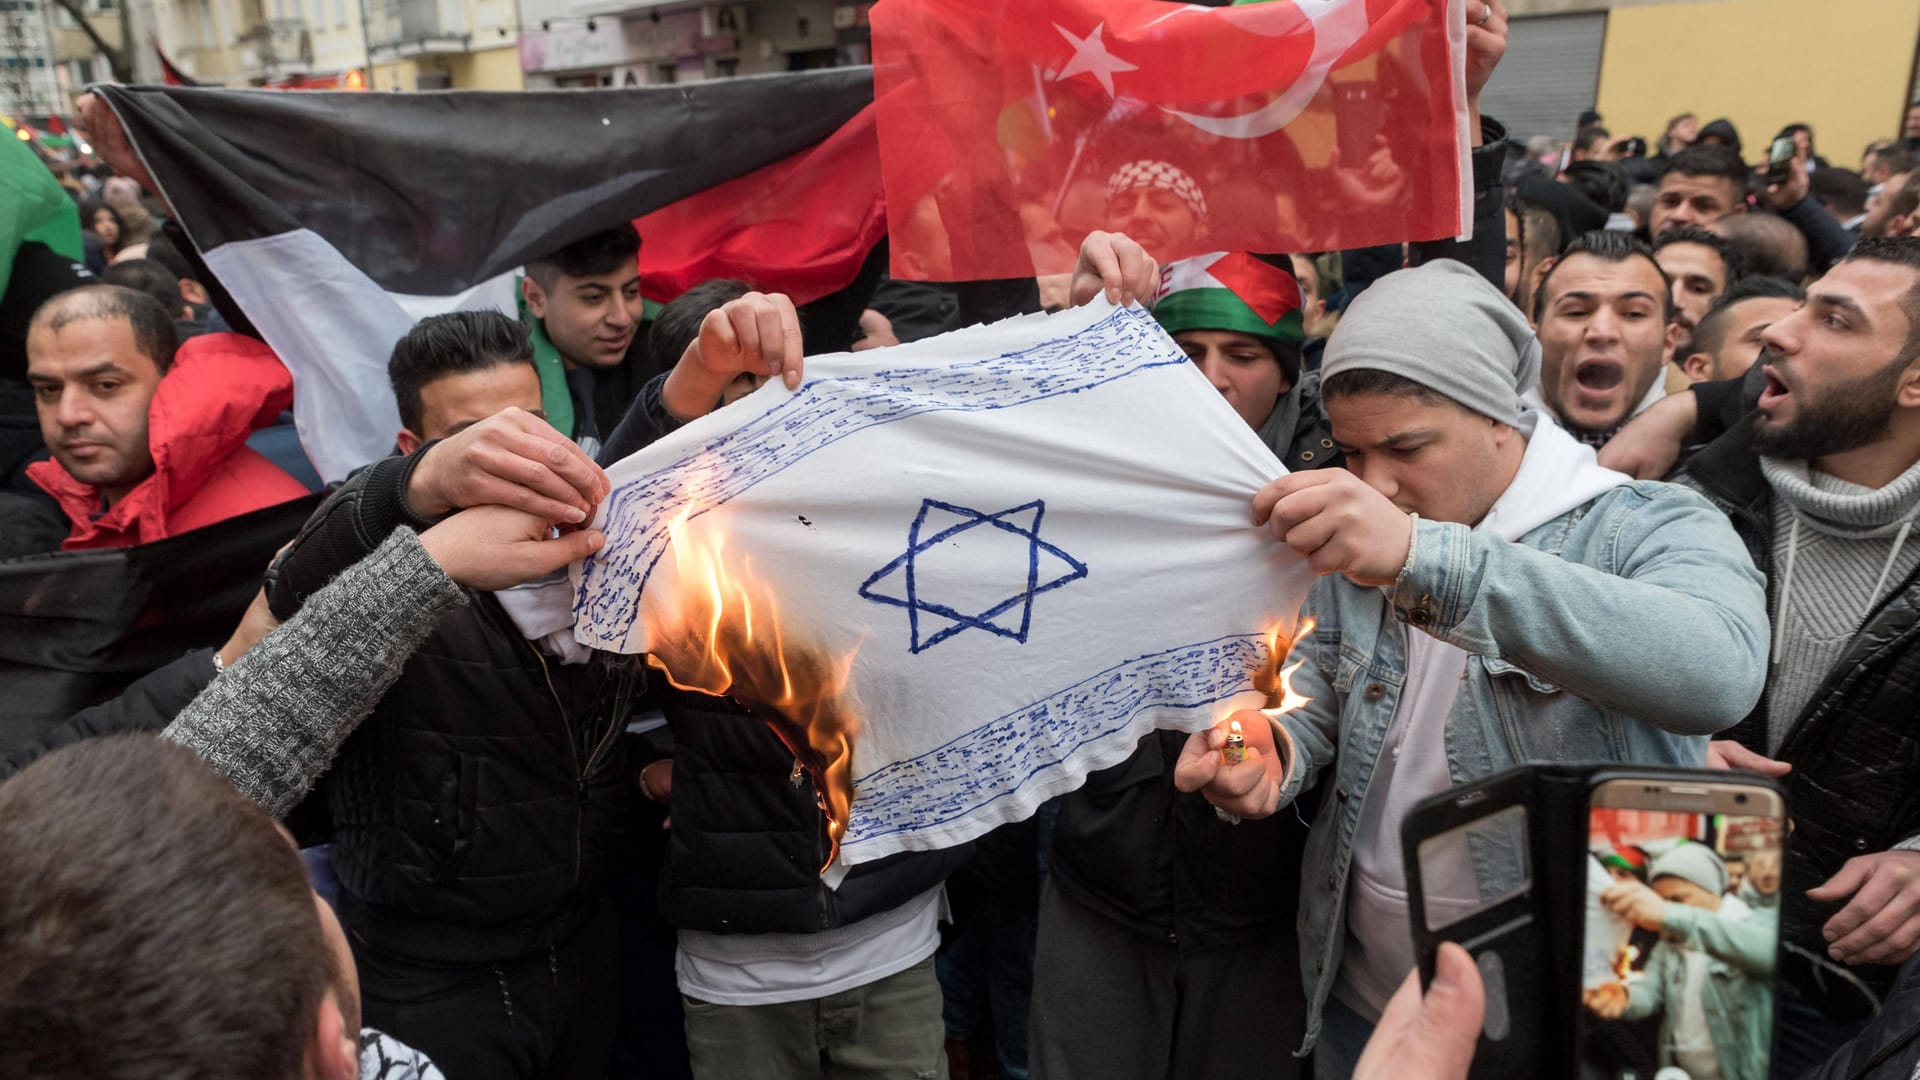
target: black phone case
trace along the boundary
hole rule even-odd
[[[1585,853],[1590,792],[1602,782],[1617,779],[1742,781],[1781,792],[1778,784],[1759,774],[1610,764],[1525,766],[1435,796],[1416,806],[1403,823],[1402,838],[1415,948],[1424,987],[1432,982],[1439,945],[1454,940],[1473,956],[1486,984],[1487,1014],[1471,1070],[1471,1080],[1511,1080],[1519,1076],[1578,1076],[1577,1032],[1586,864],[1567,855]],[[1465,918],[1437,928],[1427,925],[1418,853],[1423,842],[1491,817],[1513,806],[1524,810],[1529,880],[1524,889]]]

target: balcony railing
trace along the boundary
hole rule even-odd
[[[369,46],[377,51],[390,51],[403,55],[425,52],[464,49],[469,34],[463,5],[456,0],[367,0],[367,29]]]
[[[251,51],[249,67],[265,78],[304,73],[311,69],[313,61],[313,44],[305,19],[275,19],[261,21],[239,37],[244,53]]]

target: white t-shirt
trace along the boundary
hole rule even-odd
[[[1711,959],[1706,953],[1686,948],[1684,982],[1680,994],[1667,993],[1666,1006],[1672,1017],[1674,1063],[1687,1072],[1691,1080],[1722,1080],[1719,1057],[1712,1038],[1702,1000]]]
[[[949,918],[944,886],[936,886],[895,908],[836,929],[801,934],[720,934],[685,929],[679,932],[676,965],[679,989],[687,997],[716,1004],[749,1006],[812,1000],[864,986],[907,969],[933,955],[939,944],[939,922]]]

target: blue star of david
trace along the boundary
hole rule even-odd
[[[1025,644],[1029,635],[1034,597],[1088,576],[1087,566],[1037,535],[1046,507],[1040,499],[992,514],[926,498],[908,532],[906,551],[871,575],[859,588],[859,596],[875,602],[908,610],[912,653],[918,654],[966,630],[977,629]],[[976,589],[984,568],[991,583],[996,555],[1007,565],[1007,593],[999,593],[990,583],[987,588],[1005,599],[989,600],[984,607],[958,597],[959,585],[945,581],[940,564],[954,560],[967,566],[963,575]],[[963,550],[966,533],[984,530],[974,541],[972,551]]]

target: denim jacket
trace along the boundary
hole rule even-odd
[[[1318,1037],[1321,1010],[1333,987],[1344,941],[1346,894],[1362,807],[1406,680],[1409,625],[1469,652],[1468,667],[1444,733],[1449,772],[1459,784],[1523,763],[1600,761],[1697,766],[1703,762],[1707,737],[1740,721],[1764,687],[1769,629],[1763,580],[1725,516],[1692,491],[1655,481],[1623,484],[1511,542],[1459,524],[1419,520],[1410,569],[1395,588],[1367,588],[1333,576],[1317,582],[1302,611],[1319,623],[1295,648],[1304,663],[1292,683],[1312,703],[1279,718],[1277,729],[1289,766],[1281,801],[1292,801],[1331,771],[1303,858],[1299,926],[1304,983],[1312,1005],[1304,1054]],[[1469,845],[1484,895],[1515,874],[1498,844]]]
[[[1766,1080],[1768,1051],[1772,1043],[1772,992],[1764,977],[1751,977],[1730,961],[1708,954],[1708,972],[1697,1007],[1703,1010],[1724,1080]],[[1656,944],[1641,978],[1631,985],[1624,1020],[1636,1020],[1660,1015],[1659,1060],[1662,1067],[1675,1065],[1675,1013],[1686,983],[1687,948],[1669,939]]]

